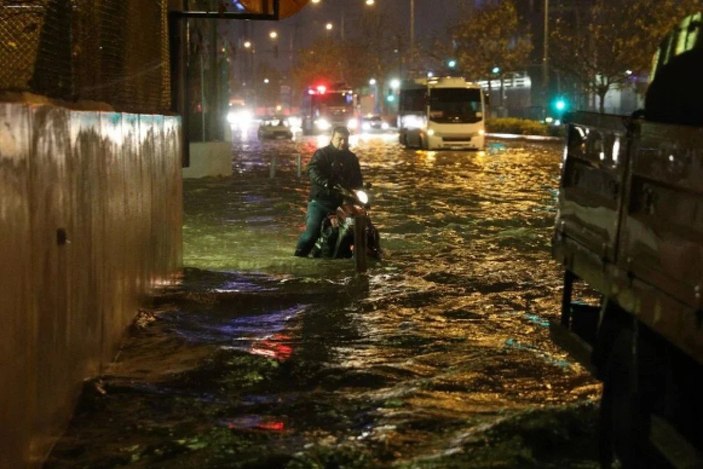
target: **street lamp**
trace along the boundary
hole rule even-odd
[[[369,81],[369,85],[373,87],[374,91],[374,114],[378,114],[381,112],[380,111],[379,89],[377,80],[375,78],[371,78]]]
[[[254,44],[249,40],[245,40],[242,44],[242,46],[246,52],[243,62],[242,72],[243,80],[242,86],[245,86],[253,81],[254,58],[255,50]]]
[[[269,37],[273,43],[272,50],[273,54],[275,58],[278,58],[278,45],[277,38],[278,40],[278,35],[277,31],[273,30],[269,33]]]
[[[345,39],[345,10],[343,6],[340,10],[340,19],[339,24],[340,34],[340,38],[343,42]],[[375,0],[365,0],[365,6],[371,6],[375,5]],[[329,31],[333,29],[332,23],[327,23],[325,27]],[[317,4],[321,2],[321,0],[312,0],[312,3]]]

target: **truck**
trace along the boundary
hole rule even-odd
[[[359,105],[358,95],[351,86],[344,83],[333,83],[319,82],[306,88],[304,92],[301,107],[302,130],[305,135],[316,135],[330,133],[335,126],[346,126],[351,132],[356,132],[360,124]]]
[[[643,110],[625,116],[580,112],[567,116],[565,150],[561,169],[557,212],[552,240],[552,257],[563,266],[564,278],[560,317],[550,326],[552,337],[603,382],[598,421],[599,452],[603,467],[703,467],[703,94],[699,74],[703,60],[702,13],[687,17],[666,37],[655,54]]]

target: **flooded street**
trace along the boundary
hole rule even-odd
[[[308,184],[305,175],[298,179],[296,154],[305,166],[315,148],[329,139],[304,138],[295,142],[237,139],[234,143],[234,176],[184,181],[184,273],[181,285],[158,297],[152,310],[141,312],[115,363],[99,378],[88,383],[71,426],[52,454],[46,467],[293,468],[430,468],[598,467],[594,431],[600,385],[550,341],[547,320],[559,317],[562,272],[550,256],[550,239],[554,218],[562,144],[491,140],[485,152],[404,150],[391,133],[351,140],[372,195],[371,219],[381,234],[384,261],[371,264],[367,275],[356,275],[353,260],[300,259],[291,255],[304,223]]]

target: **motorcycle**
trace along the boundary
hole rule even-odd
[[[319,236],[312,251],[312,257],[331,258],[331,259],[355,257],[358,270],[365,270],[366,258],[370,257],[377,260],[381,260],[380,237],[378,231],[371,222],[368,215],[370,207],[368,194],[363,190],[350,190],[337,185],[335,188],[345,199],[335,212],[331,213],[322,221]]]

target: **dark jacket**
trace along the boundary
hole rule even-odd
[[[341,204],[343,200],[340,194],[332,189],[338,184],[348,189],[357,189],[363,187],[363,180],[358,159],[354,153],[348,150],[338,150],[331,144],[316,151],[308,165],[308,174],[310,178],[311,186],[309,200],[316,200],[330,209],[334,209]]]

